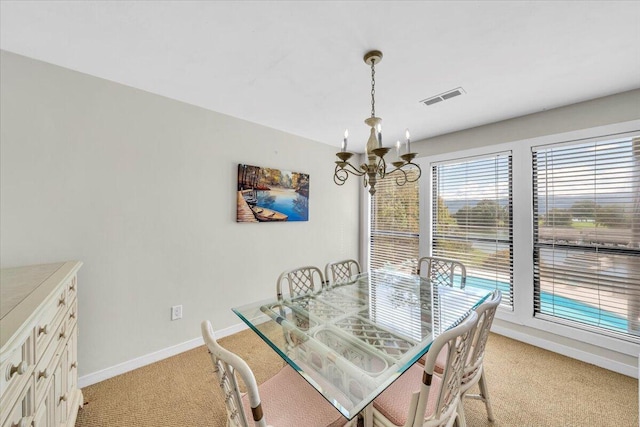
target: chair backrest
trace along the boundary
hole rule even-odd
[[[422,426],[425,420],[425,413],[428,403],[431,385],[434,375],[439,375],[442,379],[434,410],[428,419],[436,419],[442,421],[443,425],[455,416],[461,396],[460,386],[473,334],[478,318],[477,313],[473,310],[461,324],[446,331],[437,337],[432,344],[426,356],[422,380],[413,426]],[[447,360],[440,374],[434,374],[438,360]],[[446,358],[442,358],[441,352],[445,352]]]
[[[219,382],[221,388],[224,394],[229,427],[250,427],[243,408],[242,397],[237,382],[236,371],[240,375],[247,389],[248,398],[256,427],[267,427],[261,407],[261,402],[258,390],[258,386],[253,373],[250,368],[242,358],[220,346],[216,340],[212,326],[209,321],[202,321],[201,330],[204,341],[210,353]]]
[[[316,286],[321,288],[324,284],[324,278],[320,269],[313,266],[305,266],[283,272],[277,279],[277,296],[278,300],[281,300],[283,296],[283,284],[287,283],[289,294],[293,297],[311,293],[316,290]]]
[[[478,315],[478,320],[472,341],[472,349],[465,368],[465,377],[470,377],[474,373],[480,369],[484,357],[485,349],[491,326],[502,297],[500,290],[496,290],[491,298],[483,303],[475,310]]]
[[[421,276],[421,273],[433,283],[441,285],[445,285],[453,287],[455,283],[454,279],[456,275],[460,277],[460,288],[463,289],[466,284],[466,269],[463,263],[456,260],[428,256],[418,259],[417,274]],[[426,264],[426,268],[422,268],[422,264]]]
[[[353,276],[361,273],[360,265],[356,260],[350,259],[328,263],[325,267],[325,279],[328,283],[331,279],[331,285],[347,281]]]

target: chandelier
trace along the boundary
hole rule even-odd
[[[391,149],[382,145],[381,118],[375,116],[375,65],[382,60],[382,52],[376,50],[365,53],[364,62],[371,66],[371,117],[365,119],[365,123],[370,127],[370,135],[366,147],[367,163],[363,163],[358,168],[348,161],[354,154],[347,151],[348,130],[345,130],[341,151],[335,154],[340,159],[335,161],[334,182],[338,185],[343,185],[347,180],[350,174],[363,177],[363,183],[365,188],[369,185],[369,192],[372,196],[376,193],[375,186],[377,181],[388,175],[396,174],[396,184],[401,186],[408,182],[415,182],[420,178],[421,168],[412,161],[418,153],[411,153],[409,130],[405,130],[406,142],[406,153],[401,155],[401,141],[396,141],[396,150],[397,160],[390,163],[395,167],[388,171],[384,157]],[[418,170],[414,178],[406,172],[412,169]]]

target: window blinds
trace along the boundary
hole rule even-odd
[[[500,289],[502,293],[502,305],[512,307],[513,254],[512,209],[512,164],[510,152],[490,156],[434,165],[432,169],[433,196],[432,213],[432,256],[455,259],[463,263],[467,271],[466,286],[480,287],[486,289]]]
[[[377,182],[375,195],[371,199],[370,248],[370,267],[374,269],[387,266],[405,271],[409,273],[415,272],[415,266],[419,251],[419,197],[418,182],[408,182],[402,186],[397,185],[395,173]],[[415,179],[416,171],[408,171],[411,179]]]
[[[581,328],[636,341],[640,336],[640,135],[634,137],[533,148],[534,226],[534,315]]]

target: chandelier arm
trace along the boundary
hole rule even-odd
[[[411,162],[406,162],[408,163],[404,166],[410,165],[414,166],[414,169],[417,169],[417,177],[416,175],[415,179],[409,179],[408,177],[408,182],[414,182],[418,181],[421,176],[421,172],[422,172],[420,167],[418,164]]]
[[[344,184],[348,178],[348,172],[336,165],[333,178],[335,184],[340,185],[344,185]]]
[[[365,174],[367,172],[358,168],[349,162],[346,162],[346,164],[343,169],[344,171],[352,174],[356,176],[361,176]]]
[[[397,173],[395,172],[399,172],[402,173],[398,175],[395,179],[395,181],[398,186],[402,186],[408,182],[408,179],[407,172],[400,167],[395,168],[386,174],[391,175]]]
[[[363,176],[366,172],[358,170],[355,166],[348,162],[340,162],[340,164],[336,164],[334,171],[334,182],[338,185],[343,185],[346,181],[350,174],[357,176]]]
[[[396,177],[396,183],[398,186],[402,186],[409,182],[414,182],[418,181],[421,176],[421,168],[417,164],[410,162],[406,162],[401,165],[396,167],[392,170],[386,173],[390,175],[396,172],[400,172],[403,174]],[[405,167],[410,165],[414,166],[414,170],[417,170],[418,174],[415,178],[410,178]]]

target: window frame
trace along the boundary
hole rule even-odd
[[[533,225],[533,184],[532,147],[551,144],[573,143],[629,136],[640,131],[640,119],[634,121],[590,128],[581,130],[549,135],[468,149],[446,152],[418,158],[417,162],[423,170],[430,170],[434,163],[450,162],[469,157],[477,157],[494,153],[508,151],[512,151],[513,181],[512,185],[513,199],[513,283],[513,311],[500,307],[495,315],[498,322],[494,323],[494,330],[504,335],[547,348],[551,346],[556,351],[593,363],[604,360],[610,365],[617,362],[586,348],[577,348],[570,341],[576,341],[637,358],[640,351],[640,345],[622,339],[572,327],[534,316]],[[432,195],[432,174],[423,174],[420,180],[420,237],[420,257],[430,254],[432,236],[432,219],[431,215]],[[626,372],[629,366],[625,363],[619,362],[617,372]]]
[[[540,231],[541,227],[536,227],[535,218],[535,206],[531,206],[534,212],[533,230],[534,234],[533,246],[534,256],[534,269],[536,260],[540,262],[542,250],[574,253],[607,254],[621,256],[629,256],[640,259],[640,250],[632,248],[592,244],[577,244],[557,242],[552,243],[536,241],[535,236],[536,230]],[[592,325],[587,322],[565,318],[561,315],[556,315],[544,312],[540,308],[541,303],[535,301],[534,316],[541,319],[548,319],[553,322],[566,324],[577,329],[591,330],[595,333],[620,339],[640,344],[640,336],[629,335],[606,327]],[[535,181],[537,176],[534,171],[535,159],[538,153],[544,153],[550,150],[561,150],[594,143],[602,143],[606,146],[617,140],[625,139],[618,135],[597,137],[563,143],[532,146],[532,174],[533,190],[532,195],[535,205]],[[545,164],[541,165],[543,177],[547,171],[550,175],[562,171],[562,167],[579,168],[593,159],[585,159],[585,151],[589,151],[588,147],[581,150],[578,154],[571,157],[565,153],[551,151],[545,158],[549,158],[551,163],[558,162],[558,170]],[[541,187],[540,191],[544,194],[549,191],[557,190],[561,191],[567,185],[561,181],[557,182],[552,181]],[[602,284],[605,293],[608,287],[616,285],[605,278]],[[599,276],[595,275],[584,274],[581,278],[594,280]],[[605,162],[610,154],[605,152],[599,159],[602,163],[604,155]],[[540,293],[540,284],[536,287],[534,275],[534,292]],[[606,167],[609,174],[614,163],[609,162]],[[631,132],[629,136],[640,137],[640,132]],[[586,193],[583,200],[590,200],[592,193]],[[609,303],[605,303],[598,306],[606,310]],[[555,274],[562,271],[561,264],[558,269]],[[610,182],[610,176],[605,182]]]

